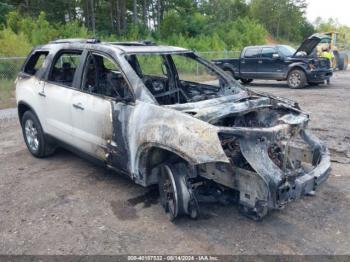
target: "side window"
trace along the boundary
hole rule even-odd
[[[261,56],[264,58],[273,58],[273,54],[277,53],[275,49],[273,48],[263,48],[262,51]]]
[[[254,58],[258,57],[260,49],[261,48],[248,48],[245,52],[244,58],[245,57],[246,58]]]
[[[155,55],[138,55],[137,58],[139,64],[142,72],[143,77],[144,76],[145,76],[167,77],[167,70],[165,64],[164,58],[163,56]]]
[[[72,86],[75,73],[80,63],[80,59],[81,57],[82,51],[64,51],[59,54],[55,59],[52,66],[49,77],[49,81],[68,86]]]
[[[116,63],[111,59],[105,56],[98,54],[93,53],[89,55],[85,65],[84,74],[82,85],[82,90],[89,93],[94,94],[116,98],[123,98],[132,97],[132,94],[130,92],[129,87],[117,63]]]
[[[36,51],[38,52],[33,53],[26,64],[24,68],[24,72],[30,75],[35,75],[37,71],[41,68],[48,54],[48,52]]]

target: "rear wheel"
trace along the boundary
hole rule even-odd
[[[240,81],[244,84],[248,84],[252,82],[254,80],[252,79],[240,79]]]
[[[287,81],[289,87],[295,89],[299,89],[305,87],[307,81],[305,73],[301,70],[299,69],[295,69],[291,71],[288,76]]]
[[[46,157],[54,153],[55,149],[45,137],[42,127],[38,119],[35,114],[31,111],[26,111],[22,118],[22,131],[24,138],[26,144],[28,149],[33,156],[40,158]]]

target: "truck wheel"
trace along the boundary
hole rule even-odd
[[[287,81],[289,87],[295,89],[299,89],[305,87],[307,81],[305,73],[301,70],[299,69],[295,69],[291,71],[288,76]]]
[[[185,215],[189,215],[193,219],[198,218],[199,214],[199,209],[197,201],[191,191],[187,185],[187,173],[188,171],[186,165],[183,163],[176,163],[174,164],[165,164],[160,167],[159,181],[159,185],[160,201],[168,216],[170,221],[174,221],[178,216]]]
[[[340,70],[347,70],[348,62],[348,55],[345,53],[339,53],[338,68]]]
[[[22,131],[24,138],[26,144],[28,149],[32,155],[39,158],[43,158],[48,156],[54,153],[55,147],[50,144],[45,137],[42,127],[38,119],[35,114],[31,111],[26,111],[22,118]]]
[[[248,84],[252,82],[254,80],[252,79],[241,79],[239,80],[243,83],[241,84]]]

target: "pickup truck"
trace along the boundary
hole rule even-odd
[[[327,77],[332,76],[332,68],[328,59],[317,57],[316,52],[316,47],[320,44],[329,42],[329,37],[325,35],[315,34],[305,40],[297,50],[287,45],[277,45],[249,46],[244,48],[241,53],[239,58],[217,59],[212,61],[219,67],[244,84],[248,84],[255,79],[262,79],[284,81],[286,80],[290,88],[302,88],[308,85],[317,85],[324,82]]]

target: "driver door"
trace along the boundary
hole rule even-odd
[[[117,64],[110,58],[103,54],[91,52],[87,57],[82,74],[82,80],[79,92],[76,92],[72,97],[73,106],[72,113],[73,132],[75,139],[75,144],[84,152],[101,160],[106,161],[108,151],[107,147],[109,147],[114,135],[113,116],[115,113],[114,105],[116,100],[121,101],[121,96],[127,96],[123,90],[126,84]],[[115,145],[117,149],[120,145]]]

